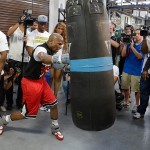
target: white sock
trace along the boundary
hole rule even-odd
[[[58,120],[52,120],[52,124],[56,126],[58,126]]]
[[[10,122],[11,120],[10,115],[6,115],[5,117],[7,118],[5,118],[7,122]]]

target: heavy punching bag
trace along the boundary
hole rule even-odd
[[[91,130],[96,131],[105,129],[113,125],[115,118],[115,99],[113,79],[113,73],[112,69],[113,67],[110,47],[109,24],[107,13],[105,0],[68,0],[66,4],[67,35],[68,40],[71,44],[70,51],[70,60],[71,82],[71,108],[73,121],[76,126],[82,129],[87,130]]]

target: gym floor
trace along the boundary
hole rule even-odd
[[[39,113],[37,119],[27,119],[19,121],[9,123],[5,128],[5,132],[0,137],[0,149],[3,150],[42,150],[40,149],[47,150],[150,150],[150,112],[148,108],[144,119],[134,120],[132,117],[131,110],[127,110],[123,109],[122,111],[117,111],[116,121],[113,126],[105,130],[101,131],[86,131],[78,128],[74,125],[72,121],[70,107],[70,103],[68,106],[68,113],[69,114],[65,115],[65,102],[66,102],[63,90],[61,89],[59,92],[59,99],[58,97],[59,105],[59,123],[62,131],[64,135],[64,141],[59,141],[51,134],[50,129],[50,124],[49,113],[39,110]],[[135,99],[132,93],[131,99]],[[15,101],[16,94],[14,94],[14,99]],[[10,112],[5,113],[9,114]]]

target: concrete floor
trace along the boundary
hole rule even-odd
[[[64,141],[59,141],[55,139],[55,137],[51,134],[50,129],[50,124],[49,113],[40,111],[38,116],[36,120],[29,119],[13,122],[12,122],[7,126],[5,127],[5,131],[1,137],[0,135],[0,150],[42,150],[40,149],[47,150],[150,150],[150,111],[148,110],[146,114],[144,119],[134,120],[132,117],[131,110],[123,110],[119,112],[117,110],[117,116],[116,120],[114,124],[111,128],[101,131],[95,132],[82,130],[78,128],[74,125],[72,121],[70,109],[70,104],[68,107],[68,116],[65,115],[65,99],[64,94],[62,90],[60,90],[58,99],[59,103],[59,120],[60,126],[65,137]]]

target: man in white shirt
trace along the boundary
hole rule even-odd
[[[26,48],[28,52],[29,55],[31,56],[34,49],[39,45],[45,43],[48,39],[50,35],[46,30],[47,26],[48,20],[47,16],[43,15],[39,15],[38,18],[38,29],[35,30],[31,32],[28,36],[28,40],[26,46],[27,46]]]
[[[9,36],[9,52],[8,56],[9,60],[8,62],[10,67],[14,69],[16,71],[23,72],[28,64],[29,60],[29,56],[25,48],[24,51],[24,55],[23,52],[23,43],[25,39],[24,36],[25,27],[24,22],[25,16],[23,16],[19,18],[17,23],[8,29],[7,36]],[[18,109],[22,108],[22,94],[21,83],[22,75],[21,73],[18,77],[18,88],[16,101],[16,105]],[[9,98],[7,106],[7,109],[10,110],[12,109],[13,99],[13,86],[12,86],[7,93],[11,94],[8,96]],[[23,64],[22,62],[23,59]],[[28,35],[28,32],[27,33]]]
[[[8,44],[6,36],[3,32],[0,31],[0,108],[4,107],[3,106],[4,101],[3,97],[4,87],[4,78],[3,74],[4,74],[3,68],[7,57],[7,53],[9,49],[8,46]],[[4,127],[0,126],[0,136],[3,132],[3,128]]]

